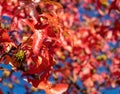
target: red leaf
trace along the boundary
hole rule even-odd
[[[114,10],[119,10],[120,11],[119,7],[117,5],[119,2],[119,0],[114,0],[111,4],[109,9],[109,13],[112,11],[110,10],[116,9]]]
[[[36,21],[27,19],[25,20],[23,19],[22,21],[26,23],[31,29],[34,33],[35,30],[34,25],[36,23],[34,22]]]
[[[38,55],[41,47],[42,47],[43,40],[44,40],[46,36],[46,32],[45,34],[46,30],[37,30],[34,32],[33,39],[33,45],[32,43],[33,53],[36,55]]]

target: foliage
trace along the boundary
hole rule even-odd
[[[120,86],[120,61],[119,63],[120,55],[120,23],[119,19],[120,9],[120,5],[119,0],[57,0],[1,0],[0,3],[0,60],[1,64],[0,70],[1,78],[0,89],[1,88],[0,92],[6,93],[8,92],[12,94],[16,93],[15,88],[19,86],[24,89],[22,93],[32,94],[30,93],[51,94],[100,94],[104,88],[116,88]],[[1,87],[5,87],[8,89],[6,90]]]

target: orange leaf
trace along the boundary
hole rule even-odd
[[[49,82],[40,82],[39,86],[38,87],[38,88],[43,89],[46,91],[46,94],[63,94],[68,88],[68,84],[59,84],[53,85]]]
[[[6,31],[2,33],[2,41],[5,42],[10,42],[10,37]]]

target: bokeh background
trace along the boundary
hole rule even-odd
[[[67,83],[68,87],[67,91],[62,94],[120,94],[120,1],[118,0],[54,0],[59,3],[63,6],[64,11],[61,15],[63,16],[59,17],[63,20],[63,23],[67,32],[64,33],[64,39],[63,46],[58,50],[54,56],[56,62],[55,64],[50,71],[50,76],[48,80],[53,84],[62,83]],[[14,71],[12,70],[12,66],[9,64],[5,65],[3,61],[0,64],[0,88],[2,92],[0,94],[3,92],[3,94],[46,94],[44,90],[35,88],[30,83],[26,81],[26,77],[22,76],[23,71]],[[3,3],[2,2],[0,6],[1,28],[3,28],[8,27],[12,23],[11,18],[8,14],[4,16],[1,12],[1,8]],[[18,0],[7,0],[7,2],[13,1],[15,3],[20,1]],[[29,1],[36,4],[37,0]],[[20,44],[18,40],[14,39],[16,43]],[[6,12],[10,12],[12,11],[8,9]],[[24,0],[19,0],[24,3]],[[15,6],[13,5],[8,5],[11,6]],[[21,31],[19,32],[23,32],[25,31]],[[0,1],[1,2],[5,0]],[[55,93],[58,94],[60,93]]]

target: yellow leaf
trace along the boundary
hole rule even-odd
[[[101,61],[101,60],[105,61],[107,58],[108,57],[104,54],[97,56],[96,59]]]

